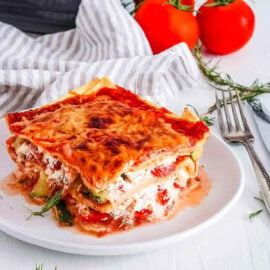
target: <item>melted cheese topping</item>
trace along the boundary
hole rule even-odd
[[[48,105],[35,110],[6,115],[11,132],[27,139],[48,153],[61,161],[65,166],[74,168],[79,172],[86,186],[91,189],[98,191],[106,189],[111,183],[115,183],[121,173],[127,171],[130,167],[140,164],[150,158],[155,160],[155,156],[170,152],[178,155],[183,151],[202,143],[208,135],[208,129],[199,122],[183,119],[163,109],[150,104],[128,91],[121,88],[106,90],[87,96],[78,96],[53,104]]]

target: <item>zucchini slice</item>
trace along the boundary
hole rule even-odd
[[[43,197],[47,197],[49,194],[49,186],[47,180],[47,175],[42,171],[41,170],[39,177],[39,178],[37,182],[32,190],[30,194],[30,196],[35,197],[39,197],[37,198]]]

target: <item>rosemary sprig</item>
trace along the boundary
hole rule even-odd
[[[255,217],[259,215],[263,210],[264,209],[261,209],[259,210],[249,214],[249,219],[251,222],[254,218]]]
[[[194,111],[195,113],[201,121],[204,121],[207,126],[212,126],[214,123],[214,117],[209,117],[206,115],[200,115],[195,107],[189,104],[188,104],[185,106],[191,107]]]
[[[61,200],[62,196],[62,190],[60,190],[56,192],[53,197],[48,197],[46,201],[46,204],[43,206],[42,207],[40,211],[31,211],[30,209],[31,214],[30,215],[27,219],[27,220],[31,218],[33,216],[39,216],[43,217],[43,214],[47,212],[53,207]]]
[[[216,89],[223,91],[230,90],[237,90],[241,99],[247,101],[251,101],[257,96],[266,93],[270,93],[270,83],[261,84],[258,79],[254,81],[251,86],[245,86],[241,84],[235,82],[229,74],[222,75],[218,70],[218,63],[211,67],[210,66],[211,61],[207,62],[203,60],[201,51],[201,47],[196,46],[193,51],[195,57],[197,61],[199,67],[204,76],[207,78],[209,85]],[[209,108],[207,113],[211,113],[216,110],[216,106],[214,105]]]
[[[208,126],[212,126],[214,123],[214,117],[202,116],[199,117],[201,121],[205,121],[203,122]]]

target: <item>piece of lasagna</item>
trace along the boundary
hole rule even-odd
[[[172,217],[178,209],[179,204],[191,190],[200,187],[200,179],[196,178],[198,169],[198,161],[202,153],[203,146],[209,135],[209,128],[186,108],[182,116],[178,116],[164,108],[158,107],[127,90],[113,84],[105,78],[101,80],[97,79],[71,92],[63,98],[55,102],[36,109],[6,115],[6,121],[13,136],[7,140],[7,148],[11,157],[17,165],[16,175],[18,183],[28,192],[32,200],[46,204],[40,212],[32,213],[41,215],[53,206],[60,225],[79,225],[85,230],[100,236],[109,233],[128,229],[148,222],[151,223]]]

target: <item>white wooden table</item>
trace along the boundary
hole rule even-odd
[[[263,270],[270,269],[270,217],[265,210],[250,223],[248,214],[264,207],[252,197],[259,196],[258,187],[252,167],[246,152],[241,146],[234,146],[234,150],[242,162],[245,172],[245,186],[243,194],[239,201],[227,215],[218,222],[200,234],[182,241],[172,246],[148,253],[136,255],[108,257],[101,257],[72,255],[53,251],[37,247],[20,241],[0,232],[0,270],[28,270],[35,269],[35,264],[43,264],[43,270],[49,270],[57,268],[58,270],[77,269],[92,269],[96,270],[105,269],[116,270],[127,269],[147,269],[151,270],[162,269],[181,269],[234,270],[249,269]],[[256,14],[256,30],[252,39],[246,47],[237,53],[222,57],[220,64],[221,69],[231,74],[236,81],[250,85],[254,79],[258,78],[263,82],[270,81],[270,0],[261,0],[251,4]],[[257,147],[260,151],[268,168],[270,168],[270,154],[266,153],[258,135],[254,129],[257,140]],[[218,131],[217,127],[213,127],[213,132]]]

